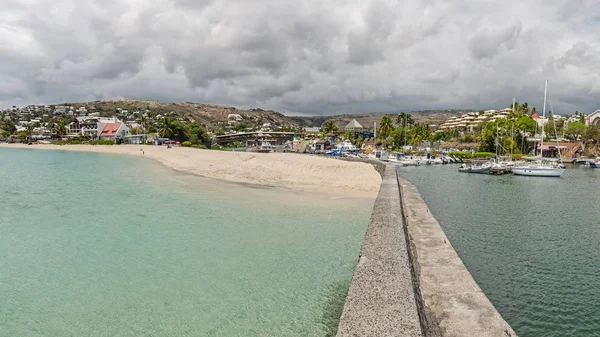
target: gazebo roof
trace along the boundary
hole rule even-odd
[[[363,127],[362,125],[358,123],[356,119],[354,119],[348,123],[345,128],[346,129],[362,129]]]

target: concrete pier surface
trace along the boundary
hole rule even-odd
[[[394,165],[387,165],[379,170],[382,175],[382,182],[352,280],[338,329],[337,337],[376,336],[388,336],[463,337],[467,336],[486,337],[516,337],[515,332],[503,319],[474,280],[453,248],[439,224],[432,215],[414,185],[398,176]]]
[[[423,336],[421,328],[413,286],[406,242],[402,225],[402,216],[395,167],[388,165],[382,173],[382,182],[378,196],[375,202],[371,220],[360,253],[359,261],[354,273],[338,329],[337,337],[372,336],[408,336],[412,337]]]

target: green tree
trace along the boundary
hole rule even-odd
[[[28,142],[32,141],[31,140],[31,137],[33,133],[33,126],[30,122],[26,127],[26,133]]]
[[[163,121],[161,122],[163,123],[160,132],[161,137],[166,138],[170,138],[172,137],[174,132],[173,129],[172,121],[171,121],[170,117],[164,117]]]
[[[414,125],[415,122],[414,121],[410,113],[401,112],[397,117],[396,120],[396,124],[401,127],[404,128],[408,125]]]
[[[5,120],[1,126],[0,128],[7,132],[10,136],[11,135],[15,133],[17,129],[14,123],[10,120]]]
[[[392,122],[389,116],[388,115],[384,115],[381,120],[380,123],[379,129],[380,133],[380,139],[385,140],[390,134],[394,129]]]
[[[411,128],[407,130],[407,135],[408,143],[412,145],[418,146],[425,141],[432,141],[433,137],[430,129],[427,123],[415,123]]]
[[[600,140],[600,125],[591,125],[589,126],[588,126],[584,134],[584,138],[588,140]]]
[[[188,140],[187,136],[186,138],[185,126],[182,121],[176,120],[171,120],[171,127],[173,131],[172,135],[172,139],[181,142]]]
[[[326,135],[328,134],[332,134],[338,131],[338,127],[337,126],[333,120],[327,120],[322,126],[323,133]]]
[[[186,129],[187,138],[192,144],[197,145],[202,144],[207,145],[210,140],[208,133],[204,127],[197,122],[193,122],[186,125],[185,131]]]
[[[64,119],[60,119],[57,124],[56,130],[56,134],[60,136],[62,136],[66,135],[67,131],[66,125]]]
[[[143,134],[147,134],[147,129],[148,119],[146,116],[142,115],[139,117],[139,121],[141,128],[142,135]]]
[[[578,139],[586,133],[586,128],[587,128],[585,124],[580,122],[570,122],[567,127],[565,131],[565,137],[566,137],[572,140],[576,140]]]
[[[391,144],[392,144],[394,148],[398,148],[404,145],[404,136],[405,128],[399,127],[392,131],[390,135],[391,139]]]
[[[525,102],[519,107],[517,111],[520,113],[527,114],[529,114],[529,107],[528,102]]]
[[[349,130],[344,133],[344,139],[351,140],[349,141],[354,141],[355,135],[353,131],[352,131]]]
[[[215,131],[214,130],[214,134],[218,136],[220,135],[224,135],[226,132],[226,130],[224,126],[223,125],[219,125]]]

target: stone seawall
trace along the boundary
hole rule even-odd
[[[382,177],[383,178],[386,168],[388,165],[381,161],[380,160],[363,158],[344,158],[346,157],[339,158],[338,156],[338,159],[346,161],[361,162],[371,164],[375,169]]]
[[[515,332],[504,320],[475,281],[450,243],[439,223],[433,216],[414,185],[398,176],[398,182],[401,192],[401,200],[405,224],[410,244],[411,265],[413,269],[416,283],[420,292],[425,322],[437,335],[452,337],[466,336],[491,337],[516,337]]]
[[[511,327],[506,323],[474,280],[451,245],[439,224],[431,214],[414,185],[399,177],[394,166],[382,164],[382,183],[354,273],[338,329],[337,337],[374,336],[405,336],[446,337],[480,336],[517,337]]]
[[[421,329],[412,281],[405,236],[402,226],[402,218],[399,193],[394,165],[388,165],[385,169],[379,194],[375,202],[372,215],[359,256],[358,264],[354,272],[337,333],[337,337],[374,336],[423,336]]]

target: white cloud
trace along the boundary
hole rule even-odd
[[[559,112],[590,111],[600,106],[597,97],[600,90],[600,37],[597,33],[600,23],[600,2],[593,0],[556,0],[551,6],[544,0],[495,2],[475,0],[418,0],[409,2],[394,0],[308,0],[293,2],[274,0],[84,0],[4,0],[0,21],[0,107],[28,103],[48,103],[121,97],[175,101],[180,100],[270,108],[289,112],[322,113],[443,108],[497,108],[507,106],[513,98],[541,106],[543,81],[549,79],[554,108]]]

